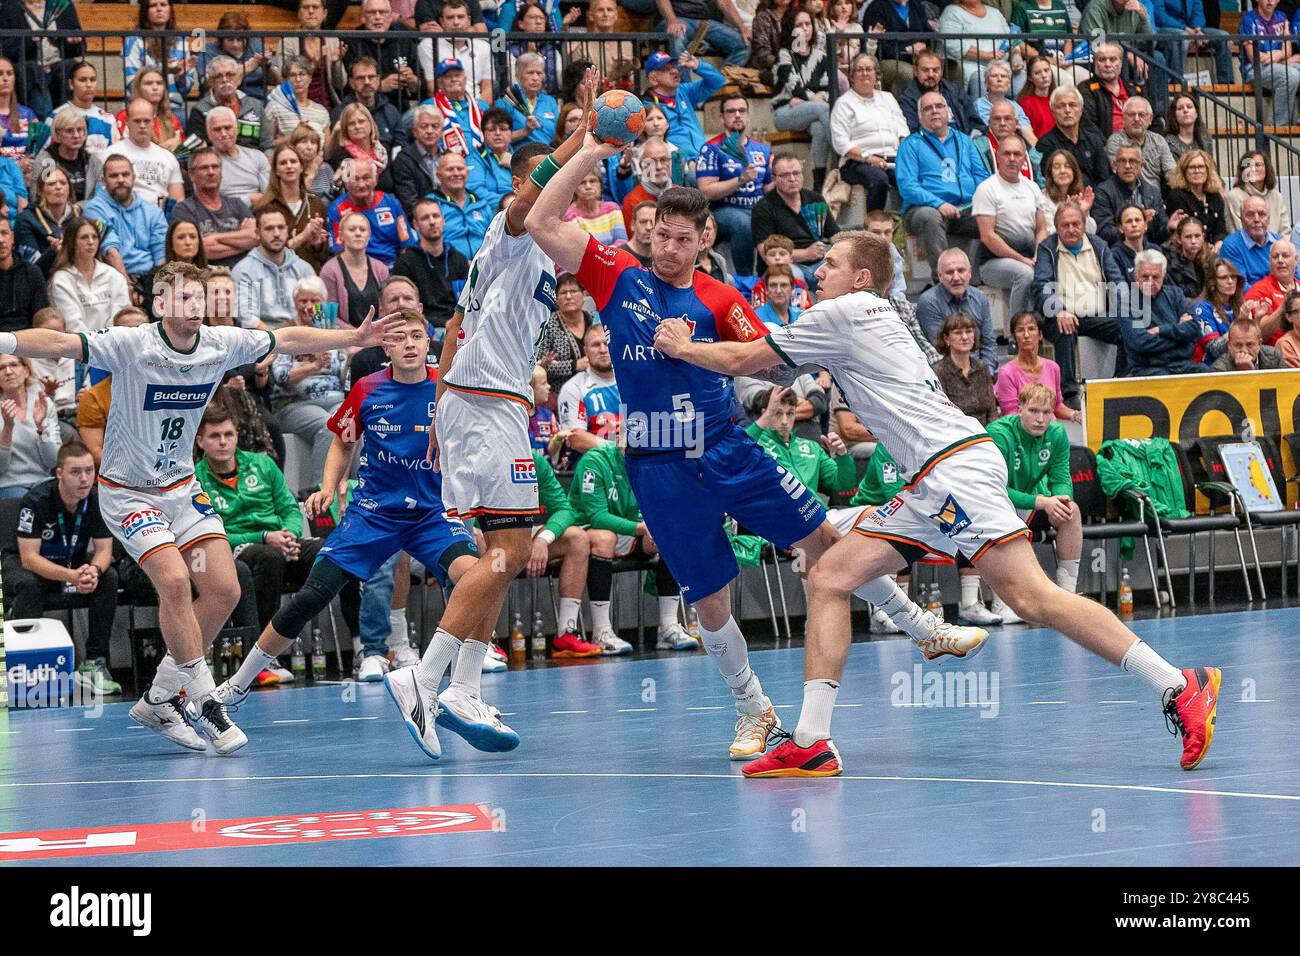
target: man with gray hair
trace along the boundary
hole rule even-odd
[[[396,197],[409,220],[413,222],[415,202],[439,188],[437,168],[444,118],[442,112],[435,104],[421,104],[414,112],[413,141],[402,148],[385,169],[380,179],[380,188]]]
[[[516,148],[530,141],[549,145],[555,139],[559,115],[559,105],[554,97],[545,91],[545,59],[535,52],[526,52],[519,55],[514,64],[516,82],[507,87],[495,105],[506,110],[512,118],[512,143]]]
[[[1058,86],[1051,95],[1049,102],[1055,126],[1039,139],[1037,147],[1045,160],[1058,150],[1063,150],[1074,156],[1083,174],[1085,186],[1097,186],[1112,174],[1106,151],[1106,139],[1095,129],[1082,122],[1083,110],[1083,97],[1075,86]]]
[[[1149,132],[1153,117],[1151,104],[1144,97],[1132,97],[1126,101],[1122,109],[1123,127],[1108,138],[1106,148],[1108,157],[1113,160],[1118,149],[1123,146],[1135,147],[1139,150],[1142,160],[1142,180],[1159,189],[1165,189],[1167,178],[1176,165],[1167,141],[1162,136],[1154,135]]]
[[[1009,314],[1016,315],[1027,307],[1032,286],[1037,246],[1047,235],[1044,207],[1048,201],[1037,185],[1021,173],[1029,149],[1014,131],[998,142],[995,173],[976,188],[971,207],[980,231],[981,274],[986,284],[1009,292]]]
[[[222,171],[222,194],[239,199],[251,205],[251,198],[254,193],[263,193],[268,189],[270,178],[270,164],[264,152],[237,144],[237,116],[232,110],[224,106],[216,106],[208,113],[206,121],[208,140],[221,159]]]
[[[1129,310],[1130,316],[1121,319],[1120,325],[1130,376],[1200,373],[1206,371],[1205,364],[1192,361],[1195,345],[1201,334],[1200,324],[1193,317],[1183,293],[1176,283],[1166,283],[1167,259],[1157,248],[1138,252],[1135,258],[1135,296]]]
[[[998,353],[989,300],[983,292],[971,285],[972,267],[966,252],[956,247],[942,251],[937,261],[937,283],[920,295],[916,302],[915,315],[925,340],[935,342],[946,316],[956,312],[962,312],[973,317],[978,325],[980,336],[980,346],[978,358],[988,366],[991,373],[995,375],[998,365]]]
[[[260,101],[242,92],[239,88],[245,74],[238,61],[226,55],[217,55],[209,61],[206,73],[208,92],[188,110],[185,132],[187,136],[196,135],[207,140],[207,115],[218,106],[228,107],[237,117],[237,145],[268,151],[272,145],[269,127],[265,122],[263,105]]]

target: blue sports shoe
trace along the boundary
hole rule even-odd
[[[453,687],[449,687],[438,696],[440,711],[436,719],[438,725],[460,736],[476,749],[487,752],[503,752],[515,749],[520,743],[519,735],[503,723],[494,711],[479,698]]]

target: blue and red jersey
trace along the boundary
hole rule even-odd
[[[328,422],[328,427],[345,442],[364,441],[359,462],[358,479],[351,506],[372,512],[409,515],[412,511],[444,511],[441,495],[441,477],[426,459],[429,435],[436,399],[438,369],[429,366],[427,379],[417,383],[404,383],[393,380],[390,367],[374,372],[358,380]]]
[[[696,171],[696,177],[715,177],[724,182],[740,177],[749,166],[757,166],[760,170],[759,175],[751,182],[741,186],[723,198],[714,202],[714,206],[728,206],[750,210],[764,197],[766,185],[772,181],[771,164],[771,146],[758,140],[747,139],[740,151],[746,156],[743,161],[732,151],[734,142],[727,143],[731,134],[720,134],[707,141],[699,155]]]
[[[591,236],[577,276],[595,302],[609,336],[609,349],[622,401],[627,410],[624,425],[629,454],[651,451],[685,451],[717,440],[730,428],[733,418],[733,389],[729,378],[688,363],[663,356],[653,348],[654,331],[662,318],[681,318],[691,326],[693,339],[704,342],[725,341],[747,342],[762,338],[766,331],[739,291],[697,271],[689,288],[677,288],[662,281],[626,250],[608,247]]]
[[[404,247],[418,245],[418,238],[408,226],[401,206],[396,198],[381,191],[375,191],[372,206],[364,208],[355,207],[346,193],[329,206],[327,220],[331,253],[338,254],[343,247],[339,230],[343,218],[351,212],[360,212],[370,221],[371,237],[367,246],[367,254],[391,267]]]

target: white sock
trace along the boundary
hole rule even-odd
[[[569,633],[578,634],[578,622],[581,606],[581,597],[560,597],[559,602],[559,625],[558,630],[560,634]],[[608,606],[606,606],[606,614],[608,617]]]
[[[807,748],[817,741],[830,738],[830,727],[833,710],[839,687],[839,683],[828,679],[813,679],[805,682],[803,704],[798,724],[793,735],[796,745]]]
[[[276,657],[266,652],[259,644],[255,644],[249,653],[244,659],[236,673],[229,681],[242,690],[247,690],[262,670],[279,666]]]
[[[1162,704],[1166,701],[1167,695],[1171,693],[1176,696],[1186,686],[1186,681],[1181,672],[1166,661],[1146,643],[1139,639],[1131,645],[1119,665],[1125,670],[1133,673],[1147,681],[1161,696]]]
[[[439,627],[426,649],[417,670],[416,678],[428,689],[436,693],[442,677],[446,670],[457,657],[462,643],[459,639]]]
[[[605,630],[612,630],[610,618],[610,601],[601,602],[591,601],[590,604],[592,612],[592,635],[598,634]]]
[[[171,654],[167,652],[161,661],[151,684],[145,693],[145,698],[148,702],[156,704],[169,700],[177,695],[182,685],[183,679]]]
[[[961,575],[960,579],[961,595],[961,607],[965,608],[982,604],[980,589],[982,579],[976,575]]]
[[[201,656],[190,661],[176,664],[177,669],[182,679],[182,683],[188,697],[197,707],[201,707],[204,700],[212,695],[215,689],[215,683],[205,658]]]
[[[680,603],[679,594],[668,597],[662,596],[658,597],[659,621],[659,632],[662,634],[678,625],[678,610]]]
[[[409,645],[409,635],[406,608],[390,609],[389,621],[390,625],[390,632],[387,643],[390,650],[395,650]]]
[[[452,671],[451,686],[467,692],[476,697],[480,695],[480,689],[483,660],[488,648],[485,643],[470,639],[462,642]]]
[[[701,633],[705,648],[715,663],[735,698],[737,713],[758,715],[764,713],[771,706],[771,702],[763,693],[760,682],[749,666],[747,654],[747,644],[734,618],[729,617],[723,627],[717,631],[710,631],[701,624]]]
[[[865,583],[852,593],[875,606],[915,641],[923,641],[932,638],[939,623],[932,614],[913,603],[890,577],[881,577]]]
[[[1071,593],[1076,593],[1080,566],[1080,559],[1063,559],[1059,561],[1055,576],[1055,581],[1058,586]]]

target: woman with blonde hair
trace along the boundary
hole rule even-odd
[[[1228,232],[1226,208],[1222,181],[1210,154],[1198,148],[1189,148],[1182,153],[1168,179],[1170,190],[1164,206],[1171,217],[1178,209],[1200,221],[1204,227],[1206,242],[1216,250]]]
[[[1277,177],[1267,153],[1251,150],[1240,157],[1233,187],[1225,193],[1226,231],[1230,233],[1241,230],[1241,211],[1246,199],[1251,196],[1261,196],[1267,203],[1270,216],[1270,229],[1282,237],[1289,237],[1292,227],[1292,220],[1289,204],[1277,187]]]
[[[345,328],[362,322],[370,309],[378,310],[380,290],[389,275],[389,269],[383,262],[368,255],[366,251],[372,230],[365,214],[350,211],[341,221],[338,230],[343,249],[325,264],[320,275],[328,294],[328,301],[338,305],[337,326]]]
[[[48,395],[44,386],[37,381],[30,361],[26,358],[8,354],[0,354],[0,500],[21,499],[32,486],[48,478],[56,463],[61,440],[56,404]]]
[[[54,114],[50,121],[51,133],[50,141],[35,158],[33,165],[33,182],[37,181],[49,169],[60,168],[69,179],[72,201],[81,202],[89,200],[97,185],[91,178],[92,155],[87,146],[87,124],[85,118],[75,110],[65,109]]]
[[[328,207],[322,199],[309,191],[301,158],[293,146],[286,143],[276,148],[271,163],[271,177],[269,187],[252,209],[255,214],[265,207],[279,208],[284,214],[289,231],[288,246],[318,273],[329,257],[329,238],[326,226]]]
[[[367,159],[375,164],[376,173],[382,172],[388,162],[388,154],[379,137],[379,129],[369,110],[361,103],[353,102],[343,109],[329,136],[325,151],[325,161],[337,170],[345,159]]]
[[[79,214],[79,208],[72,200],[70,180],[65,170],[58,166],[50,166],[34,178],[32,202],[18,215],[15,226],[15,239],[17,255],[37,265],[45,276],[49,277],[53,262],[59,250],[65,225]]]

